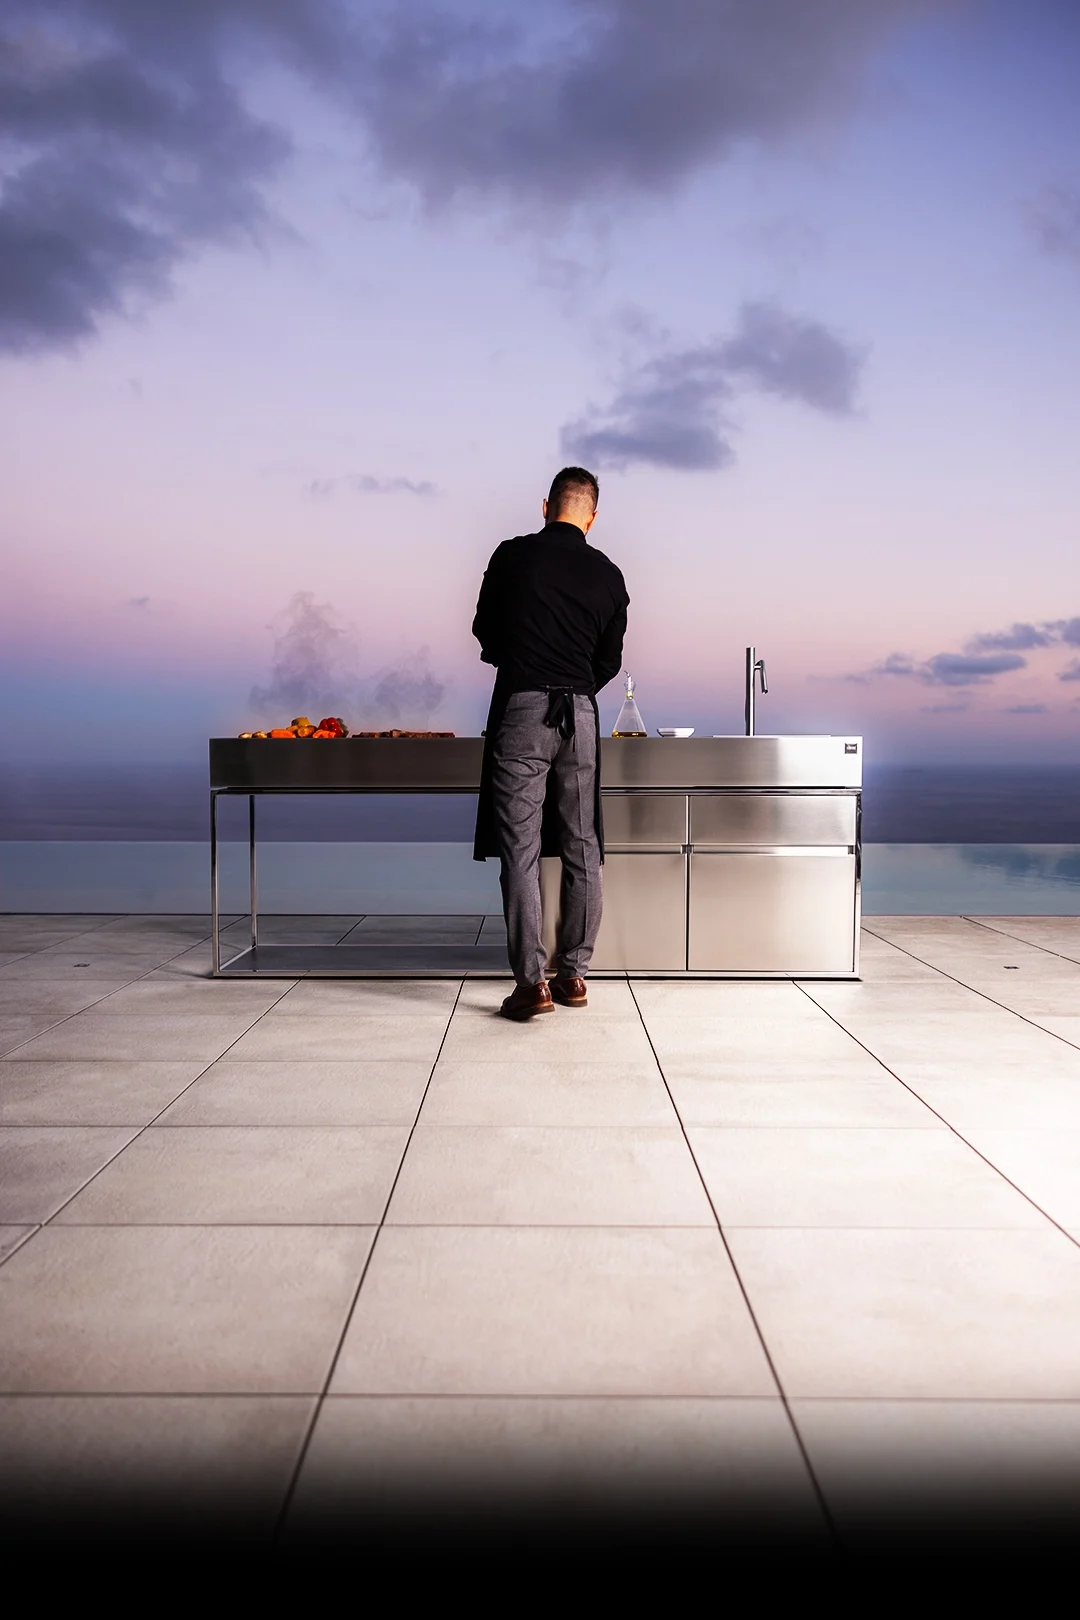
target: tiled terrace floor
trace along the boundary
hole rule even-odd
[[[165,1493],[176,1512],[241,1511],[257,1529],[289,1534],[420,1479],[648,1491],[666,1477],[857,1546],[870,1499],[956,1505],[1004,1484],[1080,1498],[1080,919],[872,918],[864,934],[863,983],[598,981],[587,1012],[566,1010],[524,1027],[494,1017],[503,982],[209,981],[205,921],[193,917],[0,917],[0,1450],[6,1506]],[[308,923],[309,937],[338,937],[352,919]]]

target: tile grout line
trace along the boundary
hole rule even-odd
[[[409,1131],[373,1237],[366,1256],[321,1388],[316,1394],[313,1408],[270,1538],[270,1545],[279,1547],[319,1417],[327,1398],[376,1248],[386,1220],[426,1099],[466,982],[464,976],[460,981],[430,1072]]]
[[[844,1025],[836,1015],[811,995],[801,982],[799,987],[812,1003],[820,1008],[830,1020],[867,1053],[880,1067],[945,1125],[948,1130],[997,1175],[1075,1246],[1080,1247],[1080,1240],[1050,1214],[984,1154],[940,1112],[919,1095],[913,1085],[906,1081],[861,1039]],[[1016,1230],[1016,1228],[990,1228],[987,1230]],[[904,953],[911,955],[913,960],[922,960],[911,953]],[[944,1228],[924,1228],[920,1230],[948,1229]]]
[[[80,1013],[89,1011],[93,1008],[98,1006],[113,995],[118,994],[151,977],[156,973],[161,971],[171,963],[206,941],[210,938],[209,933],[199,939],[195,940],[193,944],[188,944],[183,949],[176,951],[173,955],[165,957],[164,961],[157,963],[152,967],[147,968],[145,971],[136,975],[124,984],[120,986],[110,990],[96,1000],[89,1002],[87,1006],[76,1010],[61,1017],[47,1027],[10,1050],[0,1054],[0,1063],[9,1060],[17,1060],[16,1055],[26,1046],[30,1044],[41,1036],[50,1033],[72,1019],[80,1015]],[[147,1014],[131,1014],[127,1015],[115,1015],[120,1016],[150,1017],[159,1015]],[[290,992],[286,989],[271,1006],[276,1006],[283,996]],[[28,956],[32,956],[45,953],[42,951],[32,951],[25,954]],[[295,988],[300,981],[298,979],[294,984],[290,984],[289,989]],[[62,983],[67,981],[40,981],[46,983]],[[191,977],[198,977],[201,983],[205,977],[201,975]],[[92,934],[97,929],[92,929],[85,931]],[[99,927],[107,927],[108,923],[103,923]],[[42,1062],[55,1060],[43,1059]],[[272,1008],[265,1008],[264,1013]],[[46,951],[52,947],[45,947]],[[80,935],[71,937],[84,937]],[[79,983],[76,979],[73,983]],[[29,1059],[27,1061],[39,1061]],[[178,1096],[184,1094],[179,1092]],[[20,981],[11,981],[14,982],[22,982]],[[260,1017],[264,1014],[259,1014]],[[216,1059],[211,1061],[218,1061]],[[201,1077],[201,1075],[195,1078]]]
[[[970,993],[980,997],[1001,1010],[1008,1012],[1022,1021],[1032,1028],[1059,1041],[1063,1044],[1068,1045],[1074,1050],[1078,1049],[1075,1043],[1035,1022],[1034,1019],[997,1000],[987,992],[968,985],[961,979],[921,957],[906,948],[886,939],[881,935],[874,934],[872,930],[866,929],[872,936],[899,949],[912,960],[919,962]],[[1064,960],[1072,960],[1067,958],[1060,958]],[[804,988],[801,981],[800,988]],[[815,1002],[816,1006],[822,1004]],[[1046,954],[1057,954],[1050,952]]]
[[[255,1027],[258,1022],[277,1006],[280,1002],[296,985],[290,984],[268,1008],[264,1008],[253,1021],[230,1042],[222,1053],[209,1060],[203,1068],[168,1102],[163,1105],[154,1115],[135,1131],[133,1135],[113,1154],[84,1182],[43,1221],[37,1225],[34,1233],[28,1234],[28,1237],[35,1235],[49,1225],[79,1196],[136,1141],[161,1118],[163,1114],[186,1094],[217,1062],[221,1061],[234,1046]],[[10,1259],[12,1254],[22,1247],[28,1239],[26,1239],[7,1255],[0,1258],[0,1267]],[[153,968],[129,982],[134,984],[149,976],[159,969]],[[125,1224],[131,1225],[144,1223],[115,1223],[118,1227]],[[43,1127],[7,1127],[11,1128],[20,1128],[39,1129]],[[64,1019],[58,1021],[57,1027],[68,1020]],[[176,953],[177,957],[186,953],[182,951]],[[79,1015],[70,1014],[69,1019]],[[86,1223],[88,1226],[101,1223]],[[176,960],[175,956],[166,960]],[[193,1224],[208,1224],[206,1223],[189,1223]],[[169,1223],[153,1223],[157,1224],[171,1224]],[[249,1223],[234,1223],[238,1224],[251,1224]],[[5,1054],[5,1058],[11,1055]],[[116,1127],[121,1129],[125,1127]]]
[[[840,1538],[777,1369],[730,1246],[710,1191],[703,1175],[686,1128],[665,1074],[635,992],[631,977],[627,975],[627,984],[656,1065],[678,1122],[683,1139],[714,1219],[717,1230],[774,1383],[834,1548],[840,1548]]]
[[[1080,958],[1071,957],[1064,952],[1027,940],[1004,929],[996,927],[984,918],[964,915],[963,920],[997,935],[1035,949],[1075,965],[1080,965]]]
[[[104,920],[65,936],[49,945],[24,950],[16,948],[13,959],[18,962],[66,944],[94,933],[131,914],[107,914]],[[48,916],[48,913],[5,913],[4,916],[24,916],[31,917]]]

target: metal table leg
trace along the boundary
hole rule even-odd
[[[256,951],[258,942],[256,849],[256,828],[255,795],[251,794],[249,798],[249,885],[250,907],[250,933],[252,950]]]
[[[212,790],[210,794],[210,846],[211,868],[212,966],[212,971],[215,976],[220,972],[219,885],[218,868],[217,813],[217,793]]]

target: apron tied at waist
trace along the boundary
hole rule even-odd
[[[549,702],[544,721],[546,726],[556,729],[565,740],[576,736],[575,693],[571,687],[546,688],[549,696]]]

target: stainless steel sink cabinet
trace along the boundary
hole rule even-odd
[[[635,785],[644,777],[629,740],[604,748],[606,856],[604,871],[604,914],[593,971],[705,975],[858,978],[859,968],[861,824],[861,738],[737,738],[661,742],[673,752],[651,776],[683,777],[679,786],[650,787]],[[553,944],[558,862],[545,873],[545,914],[549,916],[548,937]]]
[[[858,978],[859,972],[862,740],[856,737],[754,735],[701,739],[604,739],[602,773],[607,854],[604,869],[604,914],[592,970],[595,974],[740,977]],[[212,893],[215,973],[438,974],[506,972],[501,952],[490,945],[449,949],[411,945],[403,938],[400,954],[356,945],[305,948],[258,946],[255,871],[255,796],[275,792],[475,792],[479,780],[480,740],[348,740],[318,745],[223,739],[211,742]],[[250,801],[252,947],[221,966],[218,942],[216,799],[221,793],[244,794]],[[559,862],[544,861],[542,867],[546,940],[553,947],[557,921]]]

